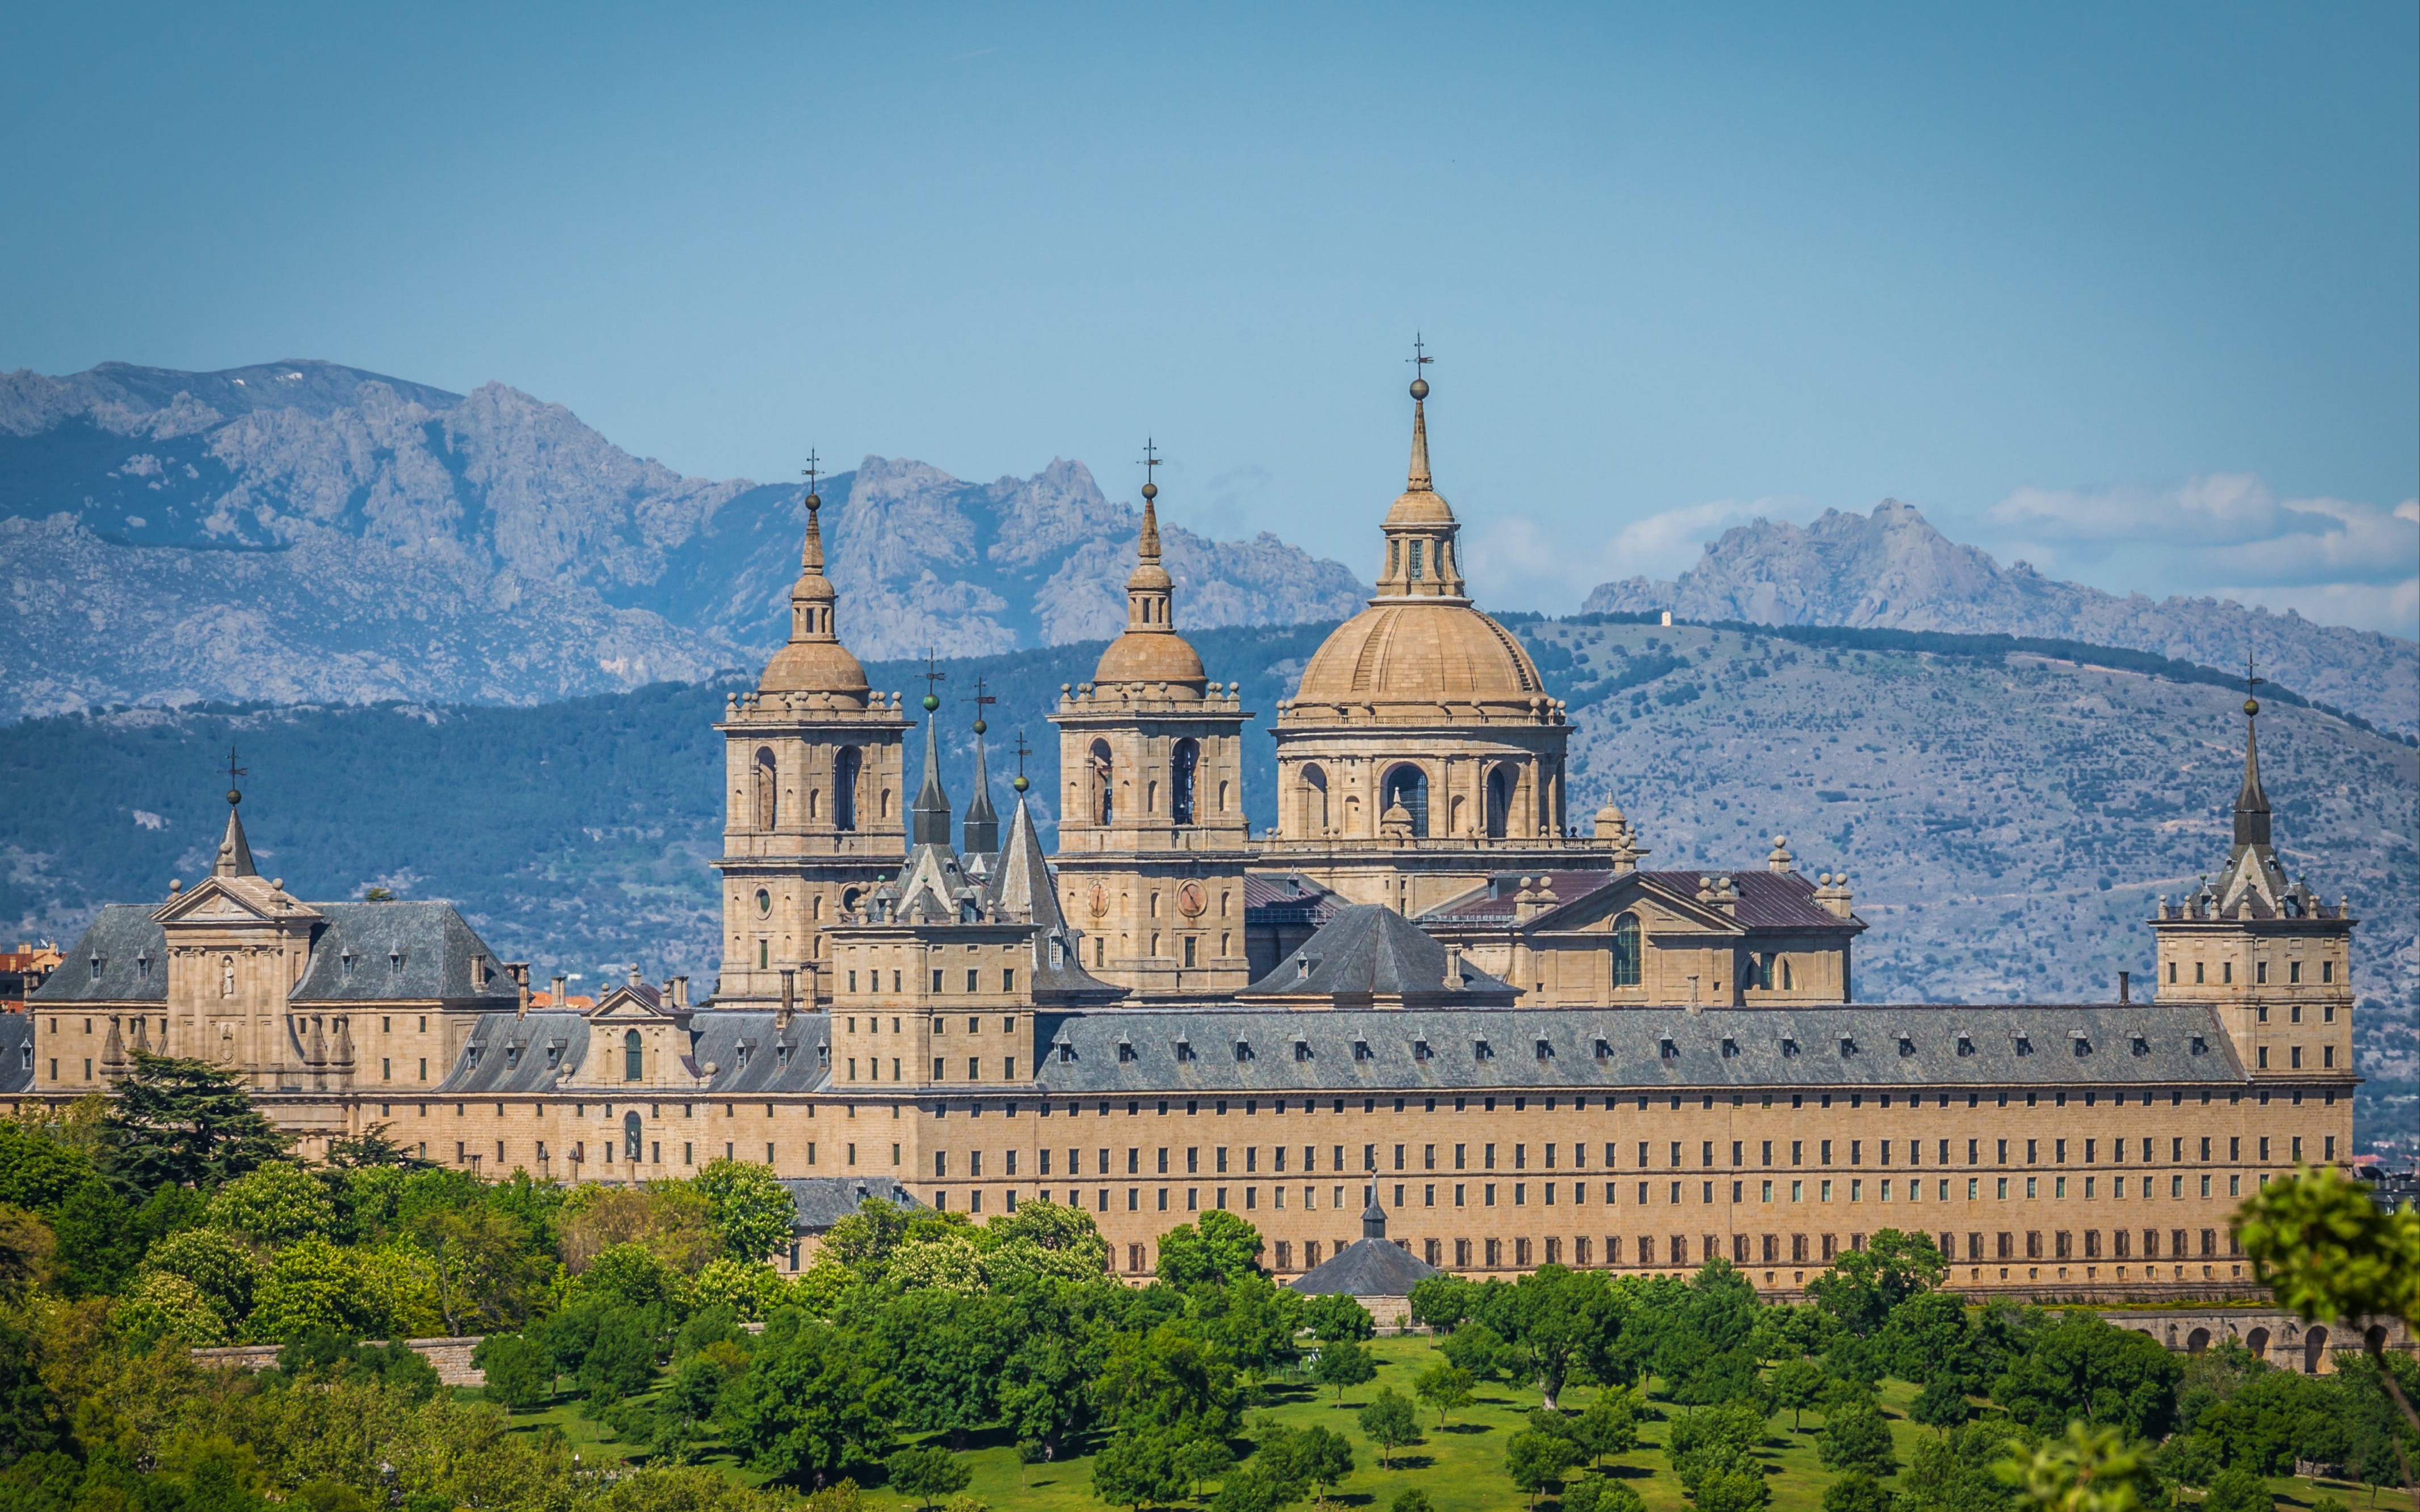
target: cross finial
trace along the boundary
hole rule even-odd
[[[1152,490],[1156,497],[1156,469],[1161,459],[1157,456],[1155,445],[1151,439],[1147,438],[1144,457],[1141,462],[1146,468],[1146,487]]]
[[[1435,360],[1424,356],[1424,341],[1416,330],[1415,357],[1409,360],[1416,367],[1416,378],[1420,376],[1419,369],[1431,363]]]
[[[927,681],[928,687],[926,704],[928,710],[938,706],[938,695],[936,690],[939,683],[946,680],[947,674],[939,669],[936,650],[928,647],[927,669],[920,674]]]
[[[2247,650],[2246,666],[2246,677],[2247,694],[2253,693],[2258,686],[2263,686],[2266,680],[2257,677],[2255,658],[2251,653]]]
[[[1021,795],[1026,792],[1030,784],[1024,771],[1024,762],[1031,749],[1021,727],[1017,733],[1014,749],[1017,764],[1017,770],[1012,783],[1013,789]]]
[[[987,727],[984,713],[985,707],[999,702],[998,697],[987,694],[985,679],[979,674],[975,682],[975,694],[970,698],[961,701],[973,703],[976,707],[976,717],[972,725],[973,732],[980,736],[986,732]]]
[[[819,476],[819,458],[815,451],[812,449],[801,472],[807,483],[807,495],[804,501],[812,514],[818,508],[821,502],[817,487],[817,480]]]
[[[231,805],[240,802],[240,794],[236,787],[236,779],[248,774],[248,769],[238,764],[240,758],[236,746],[231,743],[227,768],[230,783],[227,798]]]

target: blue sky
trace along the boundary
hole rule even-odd
[[[880,8],[12,7],[0,20],[1,365],[67,373],[110,359],[195,368],[317,356],[462,390],[494,378],[566,405],[625,447],[699,476],[789,477],[802,454],[912,455],[979,479],[1080,457],[1112,493],[1131,493],[1146,433],[1173,459],[1162,501],[1177,521],[1225,535],[1266,528],[1371,571],[1376,517],[1401,484],[1411,333],[1430,339],[1438,483],[1466,520],[1474,580],[1494,604],[1566,609],[1604,577],[1678,571],[1723,523],[1908,500],[1958,536],[2107,588],[2226,593],[2337,622],[2420,633],[2420,8],[2398,3],[2296,7]]]

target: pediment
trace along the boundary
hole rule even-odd
[[[587,1013],[591,1023],[620,1022],[635,1024],[642,1021],[659,1023],[675,1021],[677,1015],[660,1006],[648,989],[636,989],[624,984],[608,991]]]
[[[1640,913],[1642,926],[1650,934],[1671,930],[1729,935],[1746,933],[1735,918],[1666,885],[1651,875],[1635,872],[1621,875],[1579,897],[1562,902],[1522,927],[1546,933],[1609,931],[1613,920],[1624,911]]]
[[[305,905],[277,893],[267,881],[256,877],[224,878],[211,876],[185,890],[153,912],[151,918],[162,925],[180,924],[235,926],[279,923],[299,918],[307,919],[321,917]]]

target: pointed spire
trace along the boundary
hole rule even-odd
[[[1047,858],[1026,799],[1020,793],[1013,810],[1009,830],[990,883],[991,894],[986,913],[1002,920],[1031,923],[1050,930],[1064,930],[1066,921],[1060,909]]]
[[[945,676],[928,654],[928,691],[922,701],[926,714],[925,767],[922,785],[913,806],[910,842],[916,845],[933,844],[947,848],[951,841],[952,820],[951,808],[940,776],[936,713],[941,702],[931,688]]]
[[[2257,746],[2257,717],[2260,708],[2256,699],[2246,698],[2243,708],[2247,723],[2244,778],[2234,808],[2234,842],[2239,846],[2269,847],[2272,843],[2272,810],[2259,779]]]
[[[988,725],[980,716],[981,705],[993,701],[982,691],[982,680],[978,679],[976,699],[979,714],[972,726],[976,737],[975,751],[974,793],[963,823],[963,846],[969,855],[991,855],[999,850],[999,820],[991,799],[984,737]]]
[[[1416,404],[1406,492],[1431,493],[1435,491],[1429,455],[1424,415],[1424,400],[1429,388],[1424,380],[1417,379],[1410,387]]]
[[[256,876],[256,872],[239,811],[242,795],[234,784],[236,779],[248,774],[248,770],[240,766],[238,751],[231,746],[227,771],[231,783],[225,796],[230,808],[227,825],[213,868],[213,874],[221,877]]]

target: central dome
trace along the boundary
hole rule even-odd
[[[1322,703],[1404,702],[1433,704],[1440,701],[1516,703],[1524,707],[1544,692],[1538,670],[1521,643],[1491,617],[1467,604],[1429,600],[1381,600],[1334,631],[1308,664],[1294,702]]]

